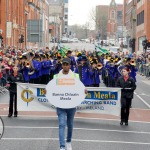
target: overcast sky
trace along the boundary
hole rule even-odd
[[[111,1],[112,0],[69,0],[69,25],[78,24],[85,24],[86,21],[88,21],[89,15],[90,10],[93,8],[95,8],[96,5],[109,5]],[[123,4],[123,0],[116,0],[116,3]]]

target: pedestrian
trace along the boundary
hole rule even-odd
[[[135,80],[131,77],[129,76],[130,70],[128,67],[126,67],[122,69],[122,76],[118,79],[117,86],[121,88],[122,88],[121,91],[121,120],[120,125],[123,125],[124,121],[126,126],[128,125],[128,123],[129,115],[131,103],[134,95],[134,91],[136,88]]]
[[[13,68],[13,73],[9,75],[7,80],[10,85],[9,89],[10,95],[9,108],[9,112],[8,117],[12,117],[13,111],[13,102],[14,104],[14,117],[17,117],[18,114],[17,109],[17,86],[16,82],[23,82],[23,76],[22,74],[18,72],[18,68],[19,67],[15,66]]]
[[[74,122],[74,118],[76,110],[76,108],[71,108],[67,109],[61,108],[56,108],[58,117],[59,127],[59,136],[60,150],[72,150],[71,142],[72,138],[73,128]],[[68,58],[64,58],[62,61],[62,69],[59,73],[59,74],[54,75],[54,78],[59,77],[63,77],[67,78],[74,77],[79,79],[79,75],[75,73],[74,74],[71,70],[71,60]],[[65,129],[67,123],[67,138],[65,143]],[[87,91],[84,92],[87,93]]]

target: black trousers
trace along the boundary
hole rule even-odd
[[[18,112],[17,111],[17,93],[15,92],[10,92],[10,96],[9,109],[9,114],[13,114],[13,103],[14,105],[14,113],[16,116]]]
[[[93,84],[92,87],[99,87],[99,84]]]
[[[132,99],[125,99],[125,104],[122,105],[121,110],[121,121],[123,121],[128,122],[130,110],[131,103]]]

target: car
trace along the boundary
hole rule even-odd
[[[74,43],[78,43],[79,42],[78,38],[74,38],[70,40],[70,41]]]
[[[115,46],[111,47],[110,46],[109,51],[115,54],[118,54],[116,53],[120,52],[120,47],[113,47]]]
[[[67,37],[63,37],[61,40],[62,43],[68,43],[69,41]]]

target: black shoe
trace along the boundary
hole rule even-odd
[[[8,117],[12,117],[12,114],[8,114]]]
[[[120,125],[123,125],[123,121],[122,122],[121,120]]]
[[[128,122],[125,122],[125,125],[128,126]]]
[[[14,117],[17,117],[17,114],[14,114]]]

